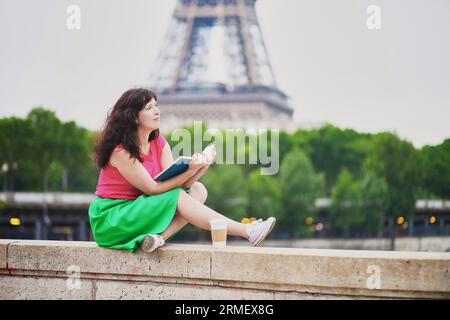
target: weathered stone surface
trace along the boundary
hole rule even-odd
[[[395,296],[395,292],[410,291],[412,296],[416,296],[415,292],[439,292],[448,296],[450,289],[450,254],[445,253],[368,251],[332,250],[269,248],[254,248],[234,247],[213,251],[211,276],[215,279],[219,279],[260,283],[306,286],[312,288],[316,287],[319,292],[334,292],[339,289],[350,294],[355,293],[360,294],[372,289],[375,296],[377,290],[391,291],[387,294]]]
[[[207,246],[201,247],[189,245],[166,245],[164,249],[149,253],[138,251],[131,253],[125,250],[117,250],[100,248],[93,242],[36,241],[35,241],[20,241],[9,246],[9,268],[14,269],[52,271],[65,271],[71,265],[79,266],[82,273],[107,274],[115,274],[137,276],[143,275],[148,276],[155,276],[201,278],[209,279],[210,265],[210,252]]]
[[[35,300],[40,299],[63,299],[68,300],[83,299],[83,300],[92,298],[92,285],[91,281],[81,279],[79,287],[71,285],[73,282],[68,283],[68,279],[58,278],[48,278],[32,277],[12,276],[0,275],[0,300],[27,299],[31,299]]]
[[[392,297],[397,298],[450,298],[450,253],[369,251],[303,249],[264,247],[246,247],[232,246],[217,250],[209,245],[167,245],[153,253],[136,252],[132,254],[127,251],[100,248],[93,242],[26,241],[0,242],[0,256],[8,261],[8,273],[3,272],[2,285],[5,289],[5,295],[27,298],[26,286],[32,286],[29,297],[37,297],[40,290],[43,297],[52,296],[44,281],[56,280],[56,296],[64,298],[78,297],[76,293],[64,292],[61,281],[67,281],[71,268],[79,269],[81,280],[91,284],[91,298],[106,299],[146,299],[307,299],[311,298],[332,299],[337,297],[348,298]],[[79,293],[79,297],[86,297],[85,293]]]
[[[17,240],[4,239],[0,239],[0,269],[6,269],[7,267],[7,252],[8,244],[12,243],[13,242]]]
[[[206,300],[210,299],[219,300],[247,300],[254,299],[261,300],[273,300],[273,292],[239,288],[228,288],[213,286],[176,284],[162,284],[147,282],[136,282],[114,281],[103,280],[101,281],[96,281],[96,299],[145,299],[168,300]]]
[[[391,243],[390,238],[385,238],[381,239],[377,238],[364,238],[360,239],[306,239],[284,240],[267,240],[263,243],[263,247],[305,248],[322,249],[355,250],[383,250],[390,251]],[[395,251],[414,251],[437,252],[445,252],[450,249],[450,237],[440,236],[435,237],[425,236],[423,237],[403,237],[395,239]],[[231,246],[247,246],[248,242],[241,240],[234,240],[227,243]]]
[[[355,296],[330,295],[316,294],[312,293],[294,292],[284,292],[280,291],[278,292],[274,292],[274,300],[318,300],[316,299],[325,300],[354,300]]]

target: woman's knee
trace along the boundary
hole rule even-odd
[[[205,202],[207,198],[208,192],[205,186],[200,182],[196,181],[192,186],[191,189],[191,193],[193,190],[195,194],[198,195],[198,198],[196,199],[203,203]]]

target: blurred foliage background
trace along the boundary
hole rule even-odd
[[[320,128],[308,130],[300,129],[293,133],[280,132],[279,148],[280,170],[276,175],[266,176],[260,174],[261,164],[213,164],[201,180],[208,189],[207,205],[232,219],[278,217],[278,235],[287,238],[307,236],[313,231],[311,227],[312,221],[323,221],[324,231],[332,227],[334,233],[346,236],[363,229],[365,235],[375,235],[381,230],[386,219],[400,214],[407,217],[413,214],[416,199],[450,199],[450,138],[438,145],[415,148],[412,143],[399,138],[395,133],[385,132],[373,134],[361,133],[351,129],[341,129],[329,124]],[[0,164],[2,168],[3,187],[5,191],[33,191],[94,192],[98,176],[98,170],[91,158],[92,146],[99,132],[91,132],[72,122],[62,122],[52,111],[39,107],[33,109],[26,118],[8,117],[0,119]],[[331,202],[325,219],[314,205],[317,198],[329,198]],[[208,237],[207,233],[196,234],[195,228],[188,226],[180,232],[186,236]],[[247,140],[245,150],[238,150],[235,144],[235,153],[244,152],[248,163],[249,149]],[[171,133],[166,133],[165,137],[172,147],[180,141],[171,139]],[[194,128],[186,128],[193,134]],[[227,146],[224,140],[224,155]]]

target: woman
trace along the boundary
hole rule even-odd
[[[90,223],[94,238],[99,246],[118,249],[127,249],[133,253],[139,245],[145,252],[150,252],[164,245],[166,240],[188,223],[205,230],[210,230],[209,220],[216,218],[226,219],[228,234],[245,238],[254,246],[259,245],[271,231],[275,223],[275,218],[270,218],[265,221],[259,220],[250,224],[243,224],[230,219],[204,205],[207,195],[207,190],[198,180],[206,171],[215,158],[215,147],[206,148],[202,153],[193,155],[188,171],[158,184],[153,178],[173,162],[170,146],[159,132],[160,124],[160,113],[155,92],[142,88],[127,90],[118,100],[109,114],[101,134],[94,148],[94,159],[101,170],[95,194],[96,198],[91,204],[89,210]]]

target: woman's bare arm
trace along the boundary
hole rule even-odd
[[[131,158],[129,153],[123,149],[115,149],[111,156],[111,163],[129,183],[144,193],[149,195],[162,193],[180,186],[197,172],[201,168],[201,164],[190,164],[188,170],[177,176],[160,183],[157,183],[150,175],[141,163],[137,159]]]
[[[172,155],[170,146],[167,142],[163,148],[161,155],[161,164],[162,170],[164,170],[170,166],[174,161]]]
[[[173,162],[173,158],[171,153],[171,149],[168,143],[166,143],[163,149],[161,156],[161,165],[163,170],[170,166]],[[209,166],[210,165],[206,164],[196,172],[188,180],[184,181],[181,185],[181,187],[186,188],[190,188],[204,173],[208,170]]]
[[[186,181],[181,185],[184,188],[189,188],[208,170],[209,166],[208,164],[207,166],[205,166],[196,172],[195,172],[193,176],[192,176]]]

